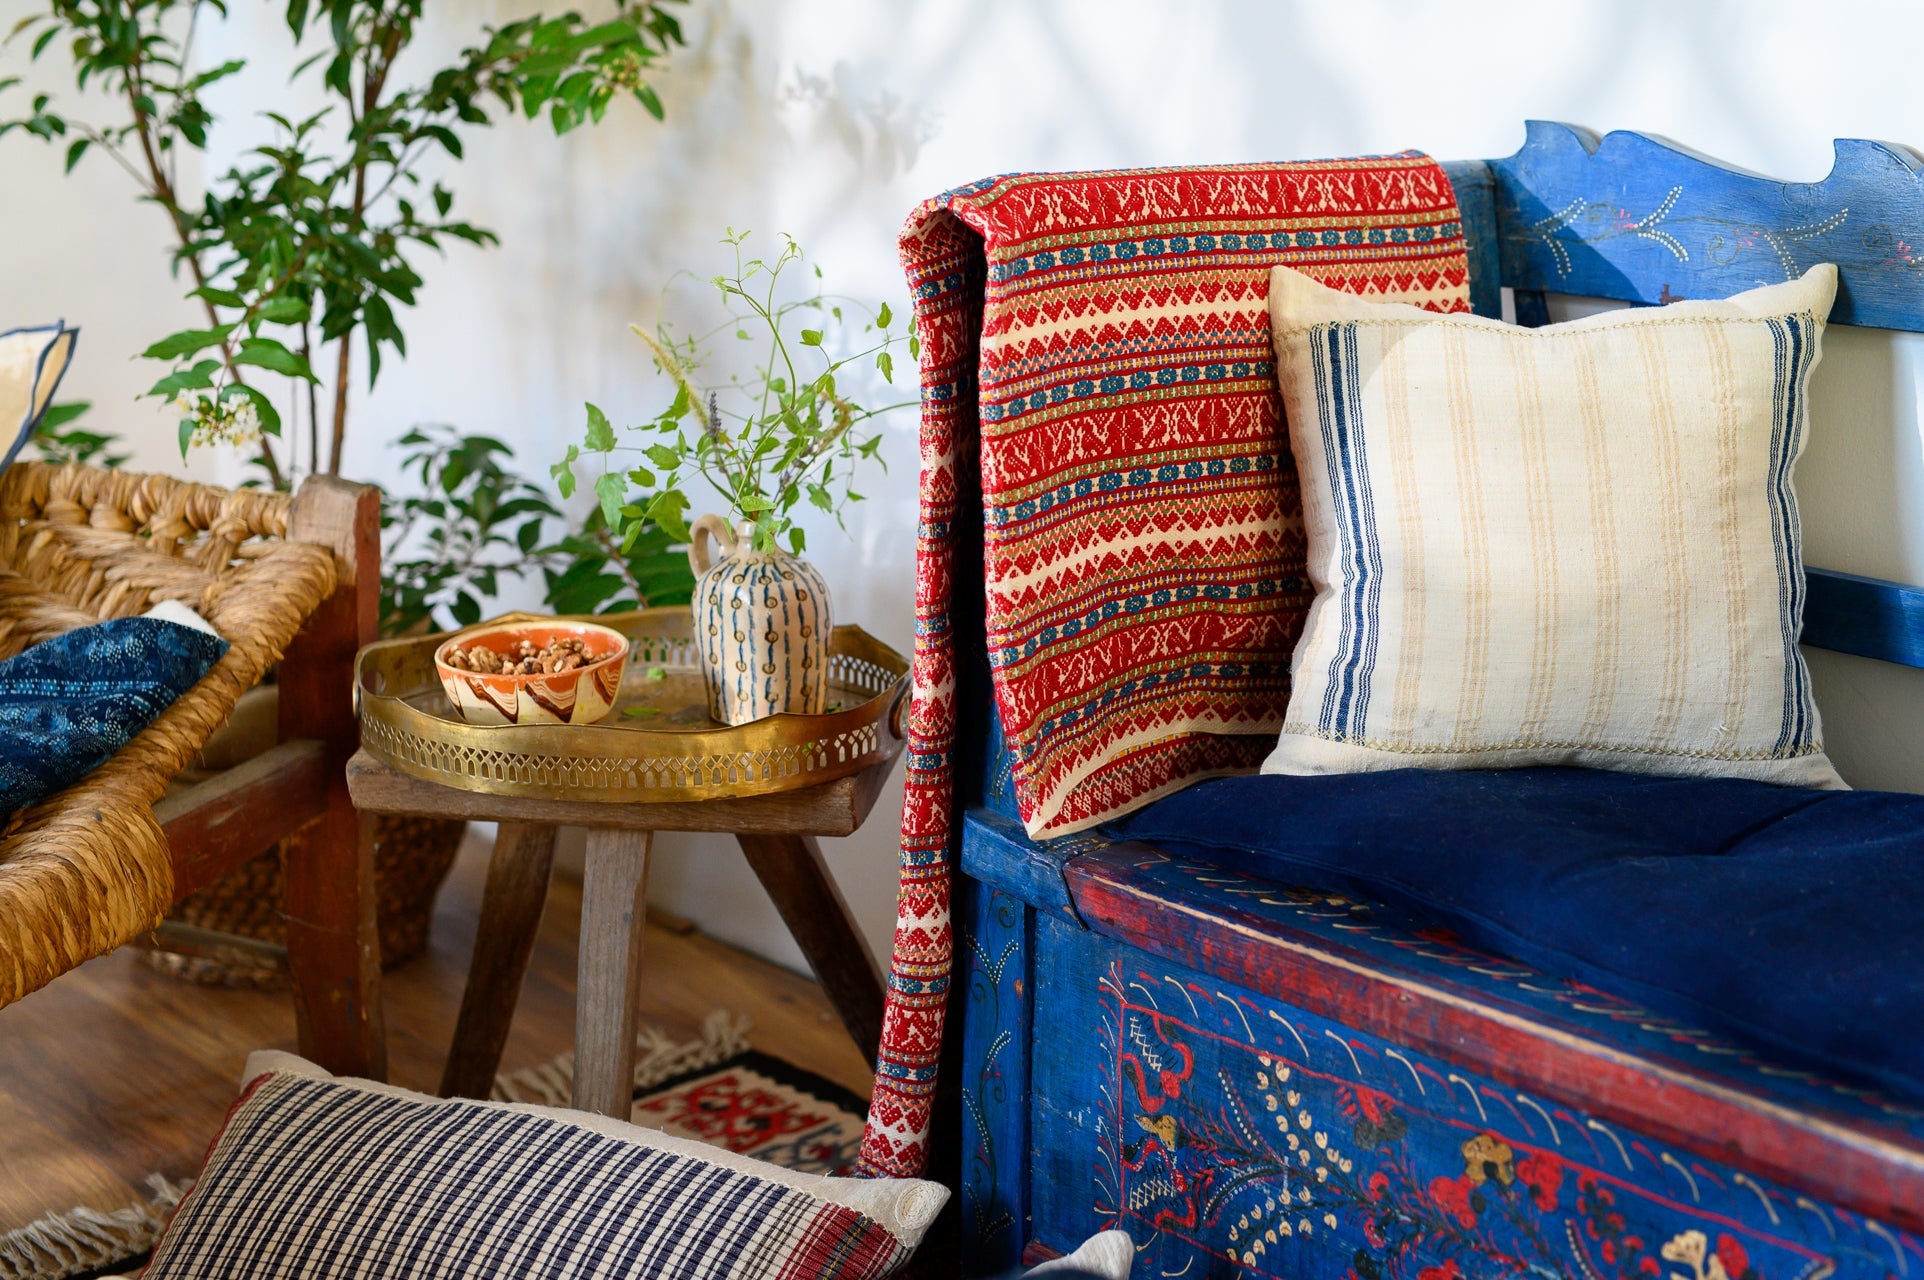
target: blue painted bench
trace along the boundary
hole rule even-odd
[[[1352,1280],[1455,1280],[1484,1276],[1800,1280],[1924,1276],[1924,1098],[1881,1092],[1649,1009],[1615,991],[1468,945],[1427,918],[1359,891],[1308,887],[1160,845],[1096,833],[1034,843],[1016,818],[999,728],[979,669],[958,754],[963,822],[956,912],[959,1022],[944,1071],[959,1085],[963,1269],[980,1276],[1069,1249],[1095,1231],[1119,1225],[1136,1239],[1138,1277],[1292,1276]],[[1835,261],[1842,284],[1832,322],[1924,332],[1924,182],[1916,156],[1878,143],[1839,141],[1834,172],[1820,184],[1786,184],[1731,169],[1645,137],[1532,122],[1524,148],[1504,160],[1449,163],[1469,234],[1474,309],[1495,316],[1508,287],[1520,323],[1547,322],[1546,292],[1655,304],[1683,297],[1719,297]],[[1924,590],[1811,568],[1804,638],[1807,645],[1924,667]]]

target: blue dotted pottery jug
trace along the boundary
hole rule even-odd
[[[829,594],[820,573],[805,561],[782,551],[762,552],[752,549],[752,526],[744,521],[738,533],[720,516],[707,515],[692,523],[689,556],[696,580],[692,609],[712,718],[733,727],[783,712],[821,714],[826,706],[830,621]],[[710,538],[721,545],[720,559],[711,558]]]

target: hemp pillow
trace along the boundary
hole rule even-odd
[[[487,1275],[537,1280],[583,1277],[665,1280],[880,1280],[906,1261],[948,1196],[940,1185],[917,1180],[831,1178],[796,1172],[617,1120],[538,1106],[434,1098],[366,1080],[338,1078],[291,1054],[264,1051],[249,1058],[243,1077],[249,1081],[152,1257],[144,1280],[290,1276],[334,1280],[369,1276],[456,1280]]]
[[[1274,269],[1269,296],[1278,374],[1303,493],[1314,601],[1296,651],[1285,728],[1263,771],[1307,775],[1391,769],[1576,765],[1654,774],[1725,776],[1832,789],[1844,786],[1825,754],[1808,673],[1798,648],[1804,594],[1799,515],[1790,476],[1808,432],[1807,387],[1837,283],[1828,263],[1798,279],[1718,300],[1612,312],[1533,330],[1468,315],[1443,315],[1340,293],[1286,268]]]
[[[62,324],[0,332],[0,473],[14,461],[46,410],[70,360],[79,331]]]

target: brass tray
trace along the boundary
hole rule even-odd
[[[357,657],[354,696],[364,750],[411,776],[469,791],[553,800],[662,803],[738,797],[804,788],[840,779],[894,756],[903,742],[908,709],[909,663],[856,626],[835,627],[830,642],[828,712],[818,715],[784,714],[732,728],[709,719],[689,609],[659,608],[583,619],[619,629],[634,641],[614,711],[594,725],[470,725],[457,718],[442,689],[431,658],[444,634],[369,644]],[[482,625],[533,619],[536,615],[514,613]]]

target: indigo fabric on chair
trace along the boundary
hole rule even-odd
[[[66,787],[97,768],[203,678],[227,651],[228,643],[217,636],[161,619],[132,617],[80,628],[33,646],[0,664],[0,818]]]
[[[1472,943],[1770,1050],[1788,1059],[1924,1099],[1924,795],[1783,788],[1745,780],[1663,778],[1579,769],[1537,768],[1505,771],[1406,770],[1343,776],[1258,776],[1204,782],[1108,827],[1109,833],[1277,880],[1387,902],[1445,925]]]

